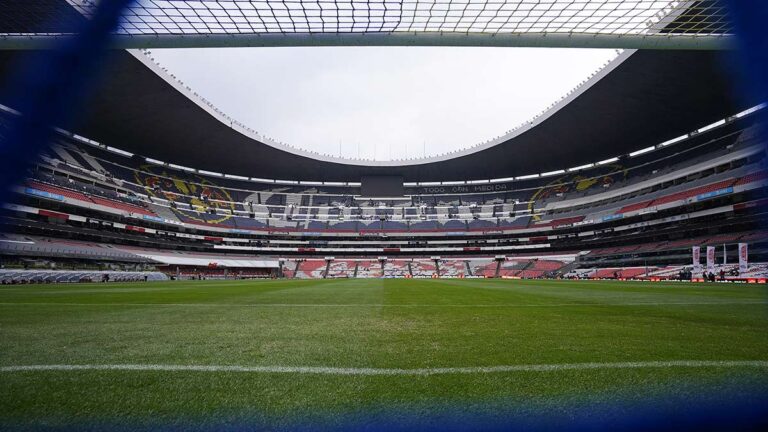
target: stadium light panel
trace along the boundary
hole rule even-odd
[[[493,179],[489,180],[489,183],[497,183],[510,182],[515,180],[515,178],[513,177],[509,177],[505,178],[501,178]]]
[[[709,125],[703,127],[697,130],[698,133],[702,133],[713,129],[723,125],[727,122],[724,118],[723,120],[718,121]]]
[[[638,156],[652,151],[656,149],[656,146],[653,146],[638,150],[634,152],[629,153],[629,156],[632,157]]]
[[[193,168],[188,167],[170,163],[167,164],[167,165],[172,168],[190,172],[195,172],[198,171]]]
[[[130,152],[112,147],[108,146],[105,146],[105,149],[111,152],[118,154],[122,156],[129,157],[129,158],[134,156],[134,154]]]
[[[671,145],[689,138],[688,134],[671,139],[660,144],[659,143],[659,147],[665,147]]]
[[[80,135],[76,134],[70,132],[59,128],[55,128],[56,132],[67,136],[72,138],[82,143],[92,146],[101,148],[105,146],[98,142],[87,138]]]
[[[596,165],[602,165],[616,162],[620,159],[617,157],[612,157],[614,158],[607,159],[596,163]]]
[[[522,180],[538,178],[540,177],[540,174],[530,174],[532,175],[527,175],[515,177],[515,180]]]
[[[586,164],[584,165],[571,168],[567,169],[567,172],[573,172],[583,170],[589,168],[591,168],[595,166],[595,164],[589,163],[591,164]]]
[[[226,174],[223,176],[230,179],[241,180],[245,180],[245,181],[249,180],[248,177],[240,176],[238,175]]]
[[[768,104],[764,103],[761,104],[754,107],[753,107],[734,115],[735,118],[739,118],[747,116],[765,108]]]
[[[560,169],[562,170],[558,170],[542,173],[541,172],[540,177],[544,177],[556,175],[560,174],[565,173],[565,170]]]
[[[150,158],[144,158],[145,161],[152,164],[164,166],[166,165],[166,163],[162,161]]]
[[[220,177],[224,177],[225,176],[221,173],[203,170],[198,170],[198,173],[205,175],[212,176]]]

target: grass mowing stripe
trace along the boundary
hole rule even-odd
[[[308,307],[312,308],[335,307],[365,307],[406,308],[437,308],[441,307],[452,308],[538,308],[561,307],[642,306],[717,306],[740,305],[768,305],[768,301],[710,301],[708,302],[633,302],[611,303],[606,302],[598,303],[567,303],[533,304],[443,304],[438,303],[430,304],[404,304],[322,303],[309,304],[305,303],[105,303],[101,302],[87,303],[53,302],[0,302],[0,306],[9,306],[13,305],[26,306],[80,306],[133,307],[155,306],[164,307],[286,307]]]
[[[673,361],[623,362],[601,363],[597,362],[585,363],[488,366],[404,369],[394,368],[357,368],[294,366],[247,366],[225,365],[172,365],[150,364],[125,364],[103,365],[94,364],[74,365],[25,365],[0,367],[0,373],[43,371],[151,371],[176,372],[213,372],[272,373],[378,376],[422,376],[452,374],[473,374],[519,372],[545,372],[575,370],[616,369],[665,368],[768,368],[768,361],[761,360],[743,361],[717,360],[704,361],[700,360],[679,360]]]

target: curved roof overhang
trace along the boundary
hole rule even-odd
[[[624,154],[676,137],[760,102],[734,98],[721,57],[728,53],[704,51],[644,51],[627,51],[604,70],[533,122],[503,138],[456,153],[419,160],[381,162],[348,160],[314,154],[273,142],[238,125],[206,104],[138,52],[114,51],[103,72],[103,79],[95,86],[76,125],[65,125],[75,133],[133,153],[193,168],[251,177],[317,181],[355,181],[366,175],[398,175],[409,181],[465,180],[512,177],[573,167]],[[0,51],[0,67],[8,67],[17,53]]]

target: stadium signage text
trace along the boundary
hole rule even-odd
[[[47,192],[32,188],[26,188],[25,191],[27,194],[41,197],[59,201],[64,201],[64,196],[57,194]]]
[[[728,188],[721,189],[706,193],[697,195],[697,201],[700,201],[708,199],[727,194],[733,193],[733,189],[732,187],[728,187]]]
[[[476,193],[500,191],[505,191],[509,188],[507,184],[483,184],[479,185],[468,185],[446,186],[439,186],[423,187],[418,189],[418,194],[432,194],[455,193]]]

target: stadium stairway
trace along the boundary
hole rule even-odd
[[[65,148],[58,144],[50,145],[50,149],[59,157],[64,161],[69,164],[78,167],[82,168],[81,164],[76,160],[68,152]]]
[[[152,203],[153,204],[149,204],[150,209],[161,218],[167,220],[181,223],[181,221],[176,215],[169,207],[156,204]]]
[[[92,168],[99,173],[105,173],[107,172],[106,168],[97,161],[94,157],[89,154],[85,152],[78,152],[76,153],[84,159],[87,163]]]
[[[294,206],[292,207],[297,208],[301,207],[302,196],[300,195],[286,195],[286,207]]]
[[[524,266],[524,267],[517,272],[516,271],[515,276],[521,276],[525,271],[530,270],[535,266],[536,262],[536,260],[529,260]]]
[[[579,263],[575,260],[558,269],[558,272],[562,274],[567,274],[576,269],[579,265]]]

